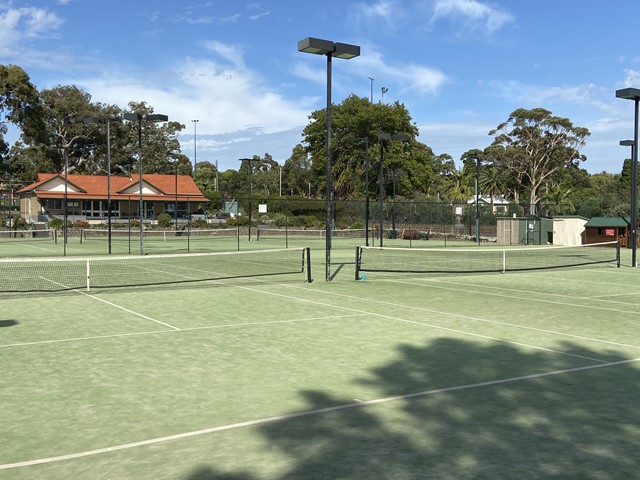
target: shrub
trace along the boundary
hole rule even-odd
[[[207,221],[206,219],[197,219],[192,225],[193,227],[203,229],[210,228],[210,226]]]
[[[50,229],[54,229],[60,231],[62,230],[64,222],[63,219],[59,218],[55,218],[50,220],[49,219],[48,226]]]
[[[23,230],[27,229],[28,224],[24,218],[18,215],[17,215],[13,217],[13,221],[12,225],[14,230]]]
[[[166,213],[162,213],[157,216],[157,221],[159,226],[163,228],[166,228],[171,226],[173,222],[172,216]]]

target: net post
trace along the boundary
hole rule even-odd
[[[307,277],[306,279],[307,283],[312,283],[313,279],[312,280],[311,268],[310,247],[306,247],[303,251],[304,251],[304,257],[306,257],[306,265]]]
[[[616,264],[617,268],[620,268],[621,264],[620,257],[620,243],[619,239],[616,243]]]
[[[90,290],[90,262],[88,258],[86,261],[86,289],[88,293]]]
[[[55,229],[53,229],[52,232],[53,234],[54,244],[57,244],[58,242],[58,231]]]
[[[361,247],[356,245],[355,269],[355,280],[357,281],[361,279],[360,276],[360,267],[361,251]]]

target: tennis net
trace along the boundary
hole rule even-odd
[[[612,264],[620,267],[620,248],[617,241],[575,246],[547,246],[503,249],[497,248],[448,248],[444,249],[424,248],[356,247],[356,267],[355,276],[356,280],[362,279],[362,272],[419,273],[483,273],[548,269],[599,264]]]
[[[57,230],[53,229],[43,229],[41,230],[4,230],[0,231],[0,242],[5,243],[28,241],[42,241],[40,240],[57,242]]]
[[[157,230],[145,230],[143,233],[145,240],[156,240],[164,242],[170,241],[176,239],[203,240],[209,240],[217,238],[239,238],[239,228],[201,229]],[[107,241],[109,237],[109,230],[105,229],[82,229],[80,238],[82,243],[96,241]],[[111,236],[112,241],[135,239],[140,239],[140,233],[139,229],[111,229]]]
[[[326,229],[299,229],[277,228],[271,228],[259,227],[257,230],[257,239],[293,237],[298,238],[326,238]],[[333,229],[330,235],[334,238],[365,238],[366,233],[366,229]]]
[[[16,292],[57,291],[99,288],[109,288],[183,283],[236,278],[259,277],[278,275],[290,275],[303,273],[306,281],[311,282],[309,247],[288,249],[167,255],[150,255],[137,257],[127,256],[111,256],[84,258],[71,257],[57,258],[14,258],[0,259],[0,291]]]

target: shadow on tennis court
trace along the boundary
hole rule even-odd
[[[0,320],[0,328],[5,327],[9,327],[17,325],[19,322],[15,320]]]
[[[601,362],[540,350],[525,349],[502,343],[481,344],[454,339],[439,339],[421,346],[399,345],[396,360],[372,370],[356,383],[374,388],[375,397],[368,399],[339,398],[324,391],[301,391],[310,414],[262,425],[260,429],[270,446],[291,459],[287,471],[268,478],[289,479],[329,479],[424,478],[450,479],[509,478],[527,479],[556,478],[590,479],[637,478],[638,466],[636,451],[640,438],[638,364],[610,350],[594,351],[570,342],[559,347],[563,352],[607,361]],[[184,480],[245,479],[266,478],[263,468],[269,465],[269,452],[262,451],[248,456],[265,464],[245,464],[230,472],[217,471],[215,465],[201,465],[186,476]],[[367,400],[381,400],[367,405]]]

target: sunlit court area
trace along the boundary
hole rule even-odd
[[[40,266],[11,293],[6,282],[30,269],[11,270],[18,260],[0,263],[4,283],[0,324],[3,413],[0,479],[126,478],[145,479],[410,478],[635,478],[635,450],[640,440],[637,422],[640,337],[637,333],[638,273],[629,266],[630,251],[622,248],[619,268],[615,247],[527,248],[528,256],[515,254],[521,247],[485,247],[410,248],[398,242],[383,248],[362,246],[362,239],[334,239],[332,281],[324,280],[324,249],[276,246],[271,238],[249,243],[244,237],[239,250],[226,253],[116,257],[104,260],[129,266],[108,269],[111,275],[138,277],[100,287],[100,267],[95,267],[95,288],[71,284],[69,260],[36,258]],[[512,256],[520,259],[516,269],[501,272],[501,261]],[[485,254],[498,251],[496,264],[488,269]],[[471,271],[462,272],[454,266],[459,256]]]

